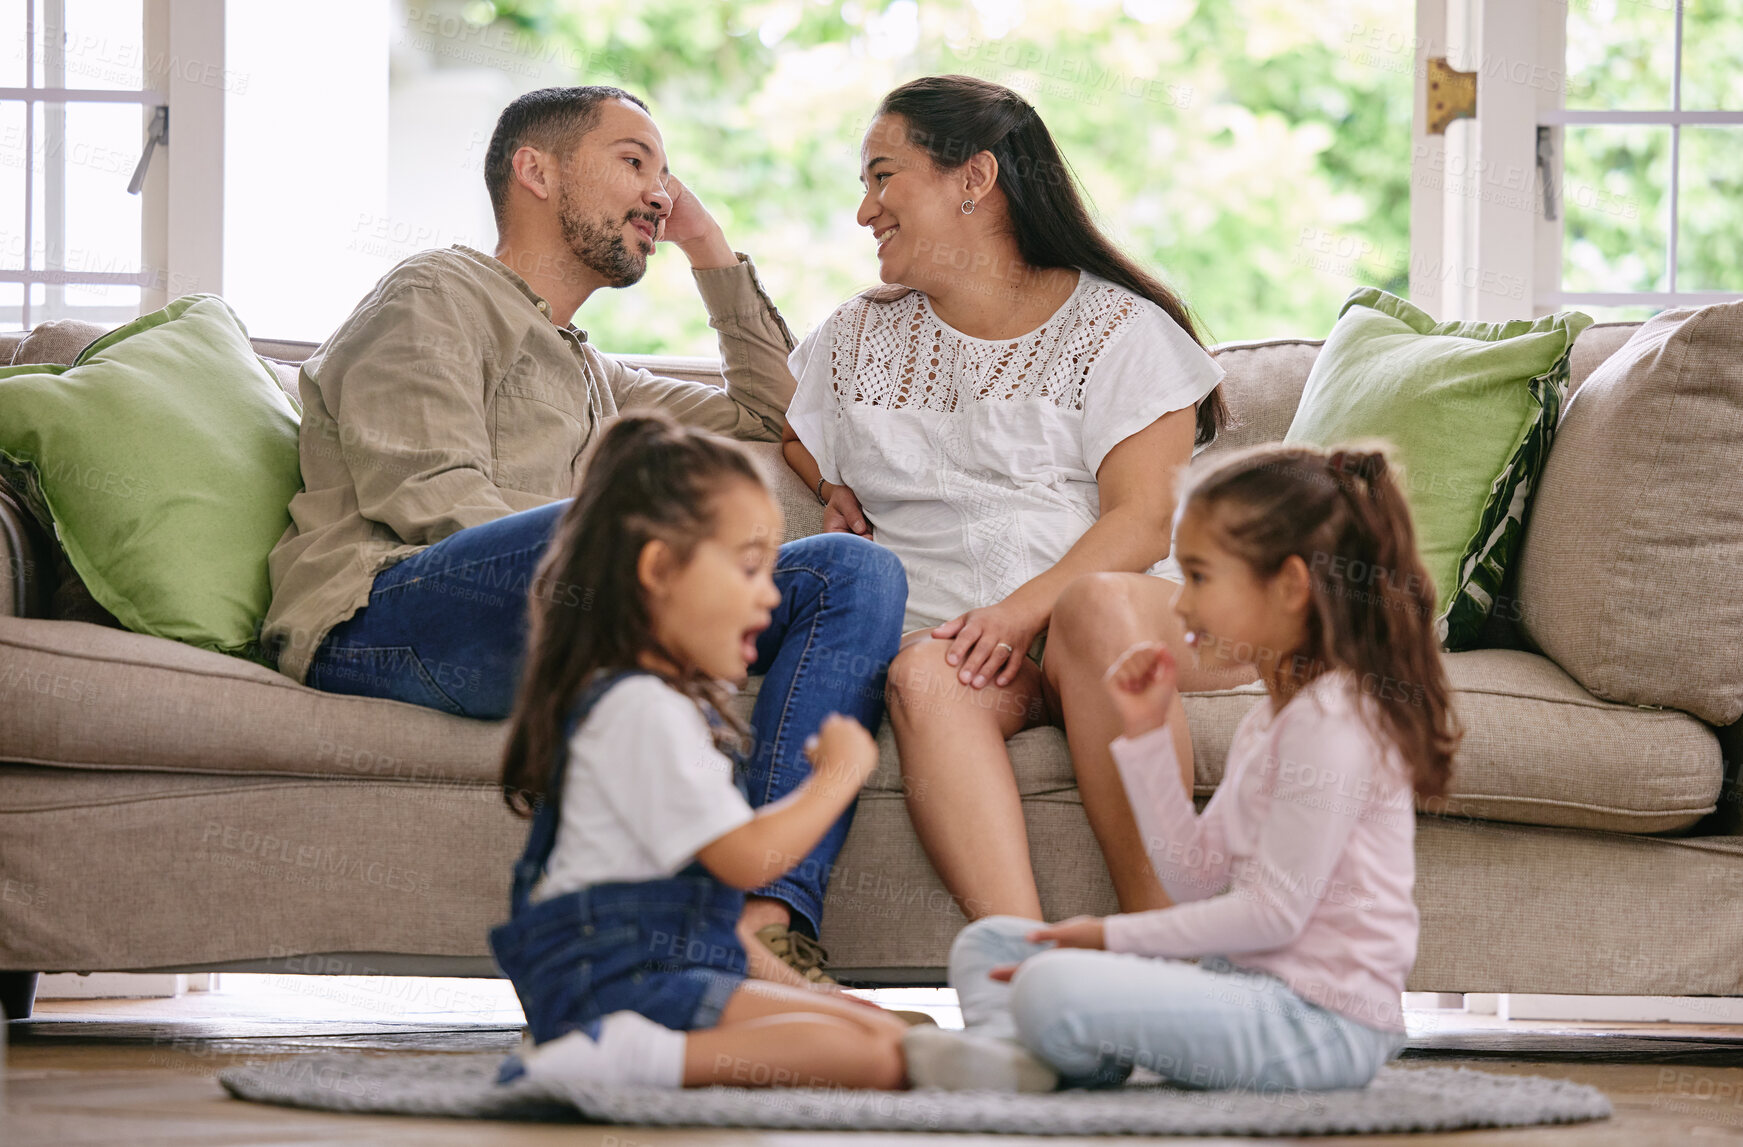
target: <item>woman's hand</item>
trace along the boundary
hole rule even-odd
[[[1137,737],[1164,725],[1177,695],[1177,670],[1174,658],[1166,646],[1158,642],[1141,642],[1127,649],[1104,675],[1103,686],[1121,718],[1126,737]]]
[[[1009,685],[1019,671],[1031,645],[1045,623],[1045,619],[1036,619],[1009,598],[996,604],[971,610],[933,629],[930,634],[935,638],[952,641],[945,658],[949,665],[959,667],[958,680],[979,690],[993,680],[1001,687]]]
[[[823,514],[823,532],[850,532],[871,539],[873,535],[873,530],[851,488],[844,485],[833,485],[826,482],[822,484],[828,489]]]

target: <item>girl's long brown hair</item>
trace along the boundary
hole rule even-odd
[[[584,482],[558,524],[530,585],[528,646],[501,765],[505,801],[514,813],[528,817],[549,789],[568,713],[595,671],[637,668],[644,652],[680,664],[658,644],[636,564],[647,541],[663,539],[681,561],[688,561],[698,544],[715,531],[715,497],[735,480],[763,486],[750,457],[728,441],[680,426],[664,415],[646,413],[621,416],[606,430],[587,469]],[[693,671],[668,682],[723,717],[740,737],[745,729],[726,711],[718,682]]]
[[[893,89],[881,102],[877,114],[899,116],[906,122],[908,141],[927,152],[937,170],[954,170],[984,150],[997,160],[997,186],[1005,197],[1012,233],[1024,264],[1036,270],[1071,269],[1090,272],[1156,304],[1202,347],[1205,343],[1182,297],[1118,248],[1097,226],[1077,188],[1075,177],[1039,114],[1017,92],[988,80],[962,75],[923,76]],[[1211,443],[1229,417],[1220,384],[1197,403],[1195,445]],[[910,293],[906,287],[876,288],[870,296],[880,302],[894,301]]]
[[[1444,796],[1451,777],[1453,755],[1462,735],[1453,721],[1435,622],[1436,591],[1418,553],[1408,504],[1381,450],[1345,448],[1327,452],[1300,445],[1271,443],[1188,467],[1180,496],[1181,513],[1198,513],[1224,546],[1247,562],[1259,577],[1274,577],[1290,555],[1300,557],[1309,571],[1312,596],[1304,646],[1284,663],[1301,685],[1329,669],[1350,670],[1359,689],[1376,703],[1384,733],[1397,745],[1411,771],[1414,790],[1422,797]]]

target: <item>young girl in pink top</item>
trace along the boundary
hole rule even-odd
[[[1196,1088],[1319,1089],[1364,1087],[1405,1043],[1399,998],[1416,953],[1419,914],[1412,900],[1414,796],[1444,793],[1457,740],[1433,624],[1435,595],[1418,556],[1406,502],[1380,453],[1272,444],[1188,469],[1175,518],[1174,550],[1186,579],[1173,604],[1200,662],[1255,665],[1270,697],[1247,713],[1233,737],[1223,781],[1201,814],[1184,791],[1166,718],[1176,692],[1174,663],[1161,642],[1134,645],[1104,680],[1126,726],[1111,748],[1155,870],[1175,904],[1159,910],[1057,923],[991,916],[965,928],[951,953],[950,982],[959,992],[967,1031],[913,1033],[908,1042],[910,1075],[930,1086],[1040,1089],[1119,1082],[1138,1066]]]

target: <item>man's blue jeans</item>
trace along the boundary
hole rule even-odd
[[[479,719],[502,719],[510,713],[525,653],[529,593],[538,562],[569,501],[565,500],[461,530],[376,576],[367,606],[329,632],[311,663],[305,683],[323,691],[394,699]],[[751,672],[763,678],[752,712],[748,778],[752,804],[767,804],[793,791],[811,773],[802,748],[830,711],[852,716],[875,733],[883,717],[886,668],[897,650],[906,599],[906,579],[898,559],[883,547],[853,535],[834,533],[794,540],[780,548],[774,578],[783,600],[757,643],[758,659]],[[761,893],[789,904],[801,929],[816,935],[825,887],[853,817],[851,806],[808,857]],[[577,596],[582,587],[537,587],[541,593]]]

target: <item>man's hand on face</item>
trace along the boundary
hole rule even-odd
[[[665,185],[672,206],[656,232],[657,240],[675,243],[697,270],[737,265],[738,260],[719,225],[703,203],[674,175],[668,175]]]

